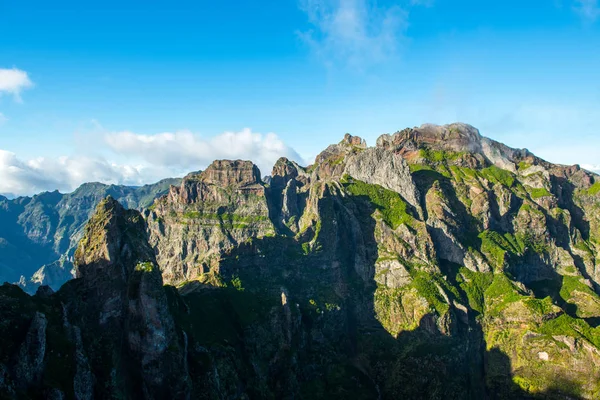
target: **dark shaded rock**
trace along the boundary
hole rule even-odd
[[[54,291],[49,286],[45,285],[43,285],[38,288],[35,295],[41,298],[47,299],[48,298],[53,294],[54,294]]]
[[[85,320],[85,325],[81,326],[81,341],[86,344],[95,336],[93,343],[99,344],[86,349],[93,371],[97,369],[99,360],[112,366],[112,373],[105,377],[96,376],[94,393],[109,388],[107,393],[136,393],[146,398],[163,398],[168,395],[174,398],[186,398],[188,394],[188,378],[185,372],[185,357],[181,351],[173,320],[169,312],[161,276],[153,251],[148,244],[145,222],[137,211],[126,210],[111,197],[100,203],[88,226],[75,256],[78,282],[86,296],[85,303],[67,305],[70,323],[76,326]],[[89,373],[85,371],[86,361],[81,351],[77,350],[77,373],[76,380],[79,393],[85,390],[90,380]],[[79,331],[74,329],[75,342],[79,344]]]
[[[24,389],[31,385],[39,383],[44,367],[44,359],[46,352],[46,334],[47,320],[45,315],[39,312],[36,312],[31,322],[28,330],[18,352],[17,361],[14,371],[16,384],[19,388]]]

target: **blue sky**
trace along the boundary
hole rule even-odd
[[[108,1],[96,2],[11,0],[0,3],[0,194],[27,194],[56,188],[67,192],[86,180],[138,184],[203,168],[214,158],[252,158],[266,175],[279,154],[309,162],[319,151],[348,132],[364,137],[372,145],[380,134],[426,123],[467,122],[479,128],[482,134],[516,147],[526,147],[550,161],[600,169],[600,10],[598,0],[487,1],[407,0],[402,2],[361,0],[284,0],[220,2],[192,1]]]

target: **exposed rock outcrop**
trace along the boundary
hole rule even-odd
[[[188,175],[178,187],[173,186],[167,196],[157,200],[145,214],[148,220],[151,245],[155,248],[157,260],[162,269],[164,278],[167,282],[175,284],[203,276],[216,266],[222,253],[252,237],[259,237],[274,233],[274,228],[269,216],[269,210],[264,185],[260,178],[260,172],[256,166],[248,161],[221,161],[215,162],[201,173]]]
[[[344,173],[364,182],[381,186],[398,193],[421,214],[421,207],[419,201],[419,194],[412,179],[408,165],[401,156],[393,152],[378,148],[370,148],[358,153],[354,154],[347,159]]]
[[[81,327],[81,341],[89,343],[90,335],[100,335],[98,343],[86,349],[93,371],[97,368],[96,363],[100,361],[112,366],[111,376],[103,379],[96,376],[94,393],[119,393],[128,394],[138,393],[145,398],[163,398],[167,396],[181,398],[189,396],[188,382],[185,373],[185,357],[179,349],[180,345],[173,319],[170,313],[160,271],[152,249],[149,245],[145,222],[139,212],[125,209],[111,197],[100,203],[88,226],[75,256],[78,284],[87,296],[83,303],[66,305],[72,325]],[[79,342],[79,333],[75,332],[75,343]]]

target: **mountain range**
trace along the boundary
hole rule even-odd
[[[0,398],[92,399],[119,398],[234,399],[396,399],[596,399],[600,391],[600,177],[579,167],[552,164],[523,149],[514,149],[482,136],[475,127],[459,123],[442,126],[425,125],[378,137],[375,147],[350,134],[321,152],[307,168],[285,158],[279,159],[267,179],[250,160],[217,160],[203,171],[141,188],[87,184],[71,194],[45,193],[32,198],[0,199],[0,276],[7,281],[0,289]]]
[[[72,278],[73,267],[72,262],[73,254],[82,235],[84,227],[99,202],[110,195],[129,208],[138,209],[151,205],[155,198],[166,193],[171,184],[178,184],[182,179],[166,179],[155,184],[138,187],[132,187],[91,183],[84,184],[72,193],[62,194],[57,191],[41,193],[32,197],[19,197],[11,200],[0,195],[0,282],[17,282],[27,291],[33,294],[40,285],[48,285],[57,290],[66,281]]]

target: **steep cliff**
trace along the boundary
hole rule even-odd
[[[259,169],[250,161],[215,161],[203,172],[186,176],[179,187],[172,186],[168,194],[155,202],[145,214],[149,224],[151,244],[155,247],[158,262],[161,267],[165,281],[172,283],[181,283],[190,280],[197,279],[217,266],[218,257],[223,252],[251,238],[274,234],[273,224],[270,219],[265,187],[261,180]]]

